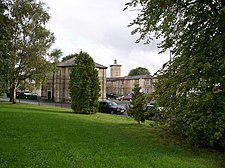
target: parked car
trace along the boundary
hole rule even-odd
[[[101,101],[99,104],[99,112],[107,113],[112,114],[123,114],[125,112],[125,108],[116,104],[115,102],[111,101]]]
[[[117,99],[119,97],[117,95],[110,93],[112,94],[106,94],[106,98],[109,99]]]
[[[132,95],[125,95],[127,96],[118,97],[117,100],[122,101],[126,101],[124,100],[129,101],[132,99]]]
[[[36,94],[38,93],[31,93],[26,91],[24,92],[16,92],[16,98],[19,99],[25,99],[36,100],[38,95]]]

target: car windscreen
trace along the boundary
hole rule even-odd
[[[118,105],[114,102],[109,102],[107,103],[111,106],[116,106]]]

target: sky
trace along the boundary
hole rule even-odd
[[[161,68],[163,64],[169,60],[169,53],[157,54],[161,51],[157,47],[158,41],[155,40],[150,44],[137,43],[135,42],[139,36],[137,35],[131,35],[131,31],[136,27],[127,27],[132,20],[136,18],[138,11],[129,10],[123,11],[126,2],[130,0],[40,0],[43,2],[50,8],[49,11],[51,18],[46,26],[56,36],[56,41],[53,48],[61,49],[63,53],[63,57],[70,54],[79,53],[81,50],[88,53],[93,58],[95,62],[108,67],[107,72],[108,77],[110,74],[110,64],[111,66],[116,58],[118,64],[122,65],[121,70],[122,77],[128,75],[130,70],[139,67],[143,67],[148,69],[152,75],[159,69]]]

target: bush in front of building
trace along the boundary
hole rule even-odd
[[[146,103],[146,99],[145,94],[144,94],[139,86],[140,85],[135,85],[134,90],[133,88],[132,99],[131,104],[128,106],[127,111],[128,115],[134,117],[135,121],[139,122],[137,123],[140,124],[142,122],[144,122],[146,118],[145,114],[145,110],[143,108]]]
[[[97,113],[99,104],[98,101],[100,89],[99,82],[98,73],[95,67],[95,64],[93,60],[90,55],[85,52],[81,51],[79,54],[75,54],[75,62],[71,70],[69,87],[70,89],[71,103],[71,107],[75,113],[86,114],[88,114]]]

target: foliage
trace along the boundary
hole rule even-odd
[[[164,51],[170,48],[173,57],[169,62],[164,65],[162,69],[158,71],[157,78],[155,98],[159,106],[163,106],[166,110],[164,118],[165,124],[173,128],[176,132],[186,136],[189,142],[195,144],[209,146],[221,146],[225,147],[225,105],[224,107],[225,98],[224,94],[225,90],[225,80],[224,76],[225,68],[225,1],[221,0],[215,1],[182,1],[161,0],[157,1],[151,0],[134,0],[127,4],[127,7],[141,7],[140,13],[131,25],[139,25],[132,33],[141,33],[140,37],[137,41],[144,40],[148,44],[153,37],[163,39],[159,46]]]
[[[138,123],[139,124],[141,123],[139,122],[143,122],[145,121],[145,117],[144,110],[143,108],[146,103],[146,98],[144,93],[142,92],[140,87],[138,86],[140,85],[135,85],[134,89],[133,90],[132,96],[132,100],[130,104],[127,109],[127,111],[128,115],[134,117],[134,118]]]
[[[70,54],[70,55],[63,57],[62,62],[66,61],[72,58],[76,57],[76,54]]]
[[[10,28],[12,31],[11,39],[12,47],[8,54],[9,54],[9,62],[12,64],[7,68],[11,70],[10,79],[11,101],[15,104],[15,92],[19,82],[27,79],[34,80],[38,84],[44,79],[52,67],[51,60],[53,55],[47,58],[49,49],[54,42],[55,39],[53,34],[48,30],[44,27],[50,18],[48,12],[48,8],[46,8],[45,4],[41,2],[37,2],[34,0],[12,0],[8,5],[8,14],[9,18],[12,22],[12,26]]]
[[[143,75],[150,75],[150,73],[148,69],[141,67],[136,68],[131,70],[130,71],[128,75],[129,76]]]
[[[10,27],[11,22],[10,20],[6,14],[8,10],[7,5],[7,1],[5,0],[1,0],[3,1],[0,1],[0,39],[0,94],[5,92],[7,89],[9,78],[10,72],[10,68],[9,70],[10,64],[9,57],[8,53],[10,49],[10,32],[11,34]]]
[[[85,52],[81,52],[78,54],[76,54],[75,61],[74,65],[73,65],[71,70],[69,87],[70,91],[70,94],[72,102],[71,106],[75,113],[82,113],[87,114],[96,113],[98,110],[98,101],[100,89],[99,82],[98,73],[95,67],[95,64],[93,60],[90,56],[90,55]]]
[[[63,53],[61,50],[62,49],[53,49],[49,55],[49,57],[52,61],[53,59],[53,63],[58,64],[59,63],[59,59],[62,57]]]

